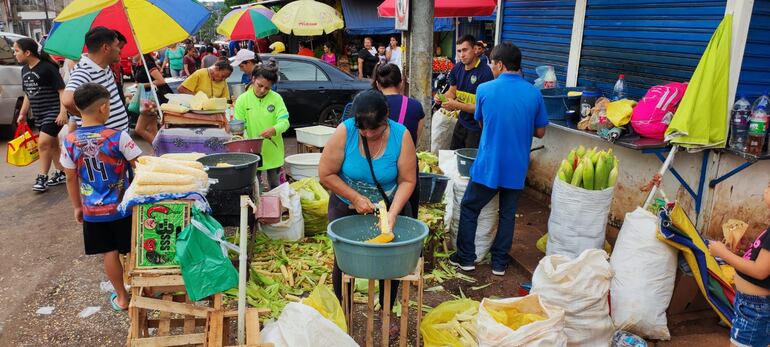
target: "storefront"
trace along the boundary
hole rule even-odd
[[[560,84],[570,86],[594,86],[608,95],[619,75],[624,73],[629,97],[639,100],[651,86],[689,80],[712,34],[726,13],[733,13],[732,53],[729,101],[730,106],[737,95],[744,95],[752,101],[770,87],[770,25],[770,0],[740,1],[735,0],[691,1],[647,0],[580,0],[576,1],[557,1],[499,2],[500,14],[497,25],[501,29],[496,41],[510,41],[521,47],[523,58],[523,74],[529,80],[536,79],[535,66],[553,65]],[[759,198],[770,177],[770,165],[760,157],[749,157],[724,150],[696,153],[679,153],[673,166],[677,176],[665,174],[662,186],[671,199],[677,199],[692,217],[698,215],[698,228],[710,237],[721,238],[721,225],[730,218],[742,219],[750,224],[751,238],[764,227],[769,214]],[[533,153],[529,184],[549,194],[559,162],[570,149],[580,144],[587,147],[612,148],[625,166],[620,175],[611,212],[612,220],[620,223],[624,214],[643,202],[645,195],[637,189],[649,180],[659,168],[666,148],[642,149],[634,146],[616,145],[552,123],[546,137],[534,145],[545,145],[546,150]]]

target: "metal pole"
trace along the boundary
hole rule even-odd
[[[239,260],[239,275],[238,298],[238,316],[237,323],[238,345],[245,345],[245,322],[246,300],[247,259],[248,237],[249,228],[248,225],[248,218],[250,203],[249,195],[240,195],[240,227],[239,232],[240,240],[239,245],[240,249]]]
[[[45,16],[45,21],[42,26],[43,32],[44,35],[48,33],[48,25],[50,18],[49,19],[48,8],[48,0],[43,0]]]
[[[409,93],[411,97],[416,99],[422,104],[426,118],[424,130],[417,146],[421,150],[430,149],[431,132],[430,128],[432,115],[431,109],[432,101],[432,91],[431,87],[432,67],[434,8],[434,0],[411,0],[409,13],[410,29],[409,34],[411,47],[407,48],[409,60]]]
[[[152,83],[153,79],[150,74],[145,60],[144,55],[142,50],[137,36],[131,20],[126,9],[125,2],[121,0],[122,7],[129,25],[135,43],[139,52],[140,57],[143,61],[144,69],[148,78],[148,80],[151,86],[152,94],[155,100],[157,112],[159,113],[161,125],[163,121],[163,113],[161,109],[159,99],[157,95],[157,90],[156,86]],[[137,93],[139,91],[137,85]],[[124,93],[121,89],[120,93]],[[133,96],[137,97],[138,95]]]

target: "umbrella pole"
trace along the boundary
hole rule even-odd
[[[678,149],[678,145],[673,145],[670,152],[662,166],[658,172],[658,174],[662,177],[669,168],[673,161],[675,154]],[[652,202],[656,192],[658,189],[657,185],[653,184],[643,206],[644,209],[647,209]]]
[[[147,68],[146,62],[144,58],[144,54],[142,50],[131,20],[128,14],[125,6],[125,2],[121,0],[122,8],[125,15],[135,43],[139,52],[140,57],[143,61],[144,69],[150,83],[153,97],[157,106],[157,110],[160,116],[161,124],[163,119],[163,113],[160,107],[159,99],[157,95],[156,86],[152,82],[153,80]],[[123,93],[122,89],[120,92]]]

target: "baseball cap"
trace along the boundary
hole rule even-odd
[[[252,60],[259,59],[257,55],[253,51],[246,49],[242,49],[237,52],[235,56],[230,58],[231,66],[236,67],[246,61]]]
[[[285,51],[285,46],[282,42],[278,41],[273,43],[269,46],[269,49],[271,49],[273,54],[276,54],[281,53]]]

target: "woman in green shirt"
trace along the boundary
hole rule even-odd
[[[173,46],[169,46],[165,54],[165,58],[164,67],[168,66],[172,77],[179,77],[183,68],[183,58],[185,54],[185,48],[181,45],[176,46],[172,45]]]
[[[262,148],[262,164],[258,170],[267,172],[267,178],[270,189],[273,189],[280,185],[279,173],[284,163],[284,145],[282,135],[289,127],[289,114],[282,98],[278,93],[272,90],[272,85],[278,81],[277,70],[274,66],[262,66],[254,69],[252,73],[252,80],[249,90],[238,97],[235,103],[235,118],[245,121],[245,138],[265,138]]]

